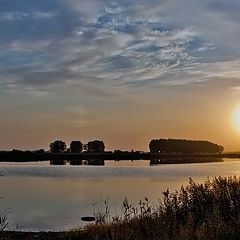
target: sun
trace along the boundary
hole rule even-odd
[[[240,131],[240,105],[238,105],[233,111],[233,115],[232,119],[234,127],[238,130]]]

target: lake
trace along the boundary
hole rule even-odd
[[[240,176],[240,159],[223,159],[222,162],[201,163],[189,164],[166,164],[149,166],[149,161],[145,160],[129,161],[105,161],[105,166],[86,166],[88,165],[74,166],[68,164],[61,166],[52,165],[48,162],[20,163],[0,163],[0,194],[3,198],[0,201],[0,210],[8,213],[8,220],[10,229],[14,230],[31,231],[52,231],[67,230],[74,227],[83,226],[84,222],[81,221],[81,217],[92,215],[94,211],[103,209],[103,200],[108,199],[112,216],[121,215],[121,204],[125,197],[132,203],[137,203],[146,196],[153,202],[157,202],[162,196],[162,192],[168,188],[173,192],[189,182],[189,176],[195,181],[202,182],[208,177],[237,175],[235,176]]]

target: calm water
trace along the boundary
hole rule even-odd
[[[79,219],[83,216],[88,216],[93,214],[93,205],[96,204],[96,208],[101,209],[102,201],[108,197],[112,215],[121,214],[121,204],[126,196],[130,202],[135,203],[146,196],[153,201],[157,201],[161,196],[161,192],[168,188],[173,191],[188,183],[188,178],[191,177],[196,181],[201,182],[207,177],[240,175],[240,159],[230,160],[225,158],[223,162],[192,164],[181,164],[149,166],[149,161],[141,160],[132,162],[130,161],[105,161],[105,166],[70,166],[72,165],[56,166],[50,165],[49,162],[29,163],[0,163],[0,194],[3,198],[0,201],[0,210],[6,209],[8,213],[8,219],[11,229],[15,229],[32,231],[47,230],[63,230],[79,226],[85,224]]]

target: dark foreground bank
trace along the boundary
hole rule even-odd
[[[98,214],[96,223],[88,226],[83,229],[76,229],[68,232],[56,233],[26,233],[2,232],[0,239],[64,239],[73,240],[77,239],[88,240],[120,240],[124,239],[133,240],[158,240],[178,239],[201,240],[206,239],[210,240],[221,239],[240,239],[240,178],[234,177],[225,178],[219,177],[212,180],[206,180],[204,184],[197,184],[190,179],[189,185],[181,188],[179,192],[171,193],[167,190],[163,193],[163,200],[156,204],[151,203],[147,198],[139,202],[137,206],[130,204],[126,199],[123,203],[124,215],[120,218],[110,219],[107,211]]]
[[[0,233],[0,240],[12,240],[10,239],[19,240],[29,240],[36,239],[40,240],[51,239],[59,239],[60,235],[60,233],[52,232],[30,232],[32,233],[24,232],[12,232],[7,231]]]

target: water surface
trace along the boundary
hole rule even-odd
[[[74,166],[68,165],[58,166],[50,165],[49,162],[25,163],[0,163],[0,196],[4,196],[0,201],[0,209],[8,211],[8,218],[11,229],[17,229],[31,231],[63,230],[79,226],[85,224],[79,219],[83,216],[92,215],[94,210],[93,205],[100,210],[103,206],[102,201],[108,197],[112,216],[121,214],[121,204],[125,197],[132,203],[136,203],[146,196],[153,201],[157,201],[161,196],[162,191],[168,188],[173,191],[188,183],[190,177],[199,182],[203,181],[208,177],[237,175],[235,176],[240,176],[240,163],[239,159],[224,159],[223,162],[202,163],[188,164],[172,164],[149,166],[149,161],[144,160],[130,161],[105,161],[105,166]]]

